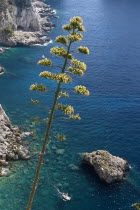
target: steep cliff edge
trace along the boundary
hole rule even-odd
[[[41,37],[45,35],[47,37],[45,33],[44,33],[46,30],[44,26],[45,22],[47,23],[50,28],[52,25],[50,21],[49,17],[53,15],[54,12],[47,5],[42,2],[38,1],[33,2],[30,0],[0,0],[0,45],[9,46],[23,45],[42,44],[48,39],[43,38]],[[42,14],[46,14],[44,18]]]

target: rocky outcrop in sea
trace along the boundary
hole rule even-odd
[[[23,159],[25,160],[30,158],[28,149],[24,146],[22,144],[22,140],[24,136],[24,133],[21,132],[18,127],[12,125],[8,117],[3,109],[1,105],[0,106],[0,166],[6,166],[8,165],[8,161],[15,160]]]
[[[50,22],[50,17],[54,16],[54,11],[46,4],[40,1],[23,0],[19,0],[19,1],[14,0],[10,3],[6,0],[5,0],[5,4],[1,2],[3,0],[0,0],[1,7],[0,8],[0,17],[1,15],[0,22],[0,45],[13,47],[14,46],[30,46],[36,44],[43,44],[48,41],[49,41],[48,34],[47,36],[46,31],[50,31],[51,27],[55,26]]]
[[[107,151],[102,150],[98,150],[91,153],[84,153],[82,161],[85,164],[91,165],[100,178],[102,180],[109,184],[117,181],[121,181],[124,180],[126,171],[129,170],[129,166],[127,161],[119,157],[114,156],[112,155]]]

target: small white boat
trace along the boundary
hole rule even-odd
[[[70,201],[71,199],[70,195],[69,197],[68,194],[64,193],[61,193],[61,196],[64,201]]]

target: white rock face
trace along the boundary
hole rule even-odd
[[[125,173],[129,168],[128,162],[126,160],[122,160],[124,159],[112,155],[107,151],[102,150],[98,150],[91,153],[85,153],[83,157],[83,162],[92,166],[100,178],[101,179],[105,181],[107,183],[112,183],[116,181],[122,181],[125,177]]]
[[[36,44],[40,44],[42,45],[50,40],[47,36],[45,32],[50,30],[50,29],[55,25],[50,22],[50,17],[54,17],[54,12],[48,5],[43,3],[44,2],[36,1],[32,2],[31,0],[20,0],[20,2],[18,5],[14,4],[15,0],[13,0],[13,4],[12,5],[8,4],[7,8],[0,11],[0,45],[4,46],[8,46],[12,47],[17,46],[31,46]],[[45,36],[45,39],[41,38]]]
[[[6,12],[2,12],[1,15],[2,19],[0,21],[0,28],[2,29],[6,27],[6,26],[10,26],[13,30],[16,30],[21,29],[25,31],[39,31],[41,30],[41,26],[39,22],[39,19],[37,14],[34,10],[33,6],[22,8],[22,9],[18,7],[13,5],[9,5],[8,10],[7,8]]]
[[[0,75],[4,74],[5,70],[1,65],[0,68]]]

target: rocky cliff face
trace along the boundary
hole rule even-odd
[[[49,18],[50,17],[52,16],[54,12],[49,7],[49,6],[40,1],[24,0],[0,0],[0,45],[7,46],[13,46],[20,45],[27,46],[35,44],[42,44],[48,40],[47,35],[43,32],[48,31],[48,27],[50,28],[53,26]],[[45,36],[46,38],[43,37]]]
[[[0,166],[6,165],[9,163],[6,161],[10,160],[27,159],[29,158],[29,153],[27,149],[23,146],[22,145],[22,138],[24,137],[24,133],[21,132],[18,128],[19,127],[12,126],[12,125],[8,117],[4,111],[1,105],[0,106]]]
[[[40,31],[41,27],[37,13],[35,13],[31,0],[17,0],[11,1],[5,0],[5,4],[3,0],[0,0],[1,9],[0,14],[0,28],[3,29],[8,26],[13,30],[17,30],[21,29],[25,31]],[[3,8],[2,6],[3,4]]]

